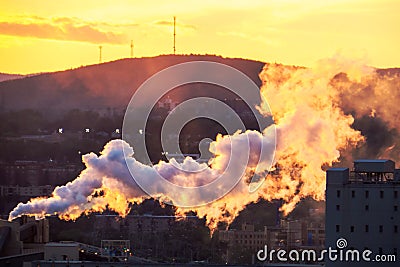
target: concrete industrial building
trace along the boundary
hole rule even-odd
[[[395,163],[390,160],[356,160],[352,171],[347,168],[332,168],[327,171],[326,202],[326,248],[349,250],[354,249],[359,250],[360,262],[352,261],[350,256],[342,261],[337,260],[333,261],[326,261],[326,267],[337,266],[398,266],[399,262],[400,236],[400,213],[399,209],[400,203],[400,169],[395,169]],[[385,262],[377,263],[376,255],[384,255],[384,259],[390,257],[388,255],[395,255],[396,262]],[[370,256],[371,262],[367,262],[362,259],[362,252],[368,249],[373,252]],[[338,246],[338,239],[346,240]],[[388,260],[393,260],[392,256]]]
[[[0,266],[7,266],[14,267],[27,266],[26,263],[43,259],[44,251],[44,244],[49,242],[49,225],[47,219],[39,220],[24,216],[13,221],[0,220]]]
[[[6,256],[8,256],[22,253],[23,244],[20,240],[20,225],[17,221],[11,222],[3,220],[0,220],[0,258]]]
[[[48,261],[78,261],[79,259],[79,244],[74,242],[67,242],[61,243],[51,242],[44,245],[44,259]]]

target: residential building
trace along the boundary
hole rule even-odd
[[[29,186],[7,185],[0,185],[0,196],[9,197],[29,197],[50,196],[54,189],[54,186],[50,185],[36,186]]]
[[[219,231],[219,240],[228,244],[228,246],[238,246],[242,247],[246,249],[250,249],[256,252],[259,249],[263,248],[268,242],[267,228],[265,227],[263,231],[257,231],[254,229],[254,225],[248,224],[243,224],[241,230],[232,229],[223,231]]]

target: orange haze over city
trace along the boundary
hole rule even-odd
[[[338,53],[351,57],[361,58],[369,65],[382,68],[396,67],[400,59],[400,37],[398,30],[400,23],[400,1],[349,0],[321,1],[312,0],[296,1],[281,0],[259,1],[116,1],[2,1],[0,12],[0,72],[25,74],[61,70],[99,63],[99,46],[102,46],[102,62],[110,61],[131,56],[131,39],[133,43],[133,57],[145,57],[173,53],[173,17],[176,16],[176,54],[214,54],[230,57],[244,58],[267,62],[276,62],[293,65],[309,66],[321,58],[326,58]]]

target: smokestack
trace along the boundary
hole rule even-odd
[[[275,224],[277,227],[280,226],[281,218],[281,213],[280,209],[281,209],[283,202],[282,204],[282,200],[276,200],[274,201],[276,208],[276,220]]]

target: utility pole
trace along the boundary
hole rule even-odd
[[[134,50],[133,40],[131,40],[131,45],[130,46],[131,50],[130,57],[133,58],[133,48]]]

